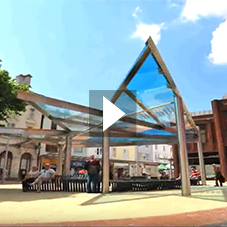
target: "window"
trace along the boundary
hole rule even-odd
[[[57,152],[58,150],[57,146],[53,145],[46,145],[46,151],[49,152]]]
[[[14,128],[15,128],[15,124],[13,123],[9,123],[8,122],[7,127]]]
[[[30,108],[29,118],[30,120],[34,120],[35,114],[35,109],[34,108]]]
[[[82,153],[83,152],[82,148],[75,148],[74,151],[74,153]]]
[[[157,145],[155,145],[155,149],[157,150]]]
[[[100,153],[99,148],[98,147],[96,152],[98,156]]]
[[[201,135],[201,139],[202,143],[206,143],[207,142],[206,131],[206,125],[199,125]]]
[[[128,150],[124,149],[124,159],[128,159]]]
[[[163,146],[163,151],[165,151],[165,146]]]
[[[116,157],[116,148],[113,148],[112,151],[112,156],[113,158]]]
[[[155,160],[159,159],[158,158],[157,154],[155,154]]]

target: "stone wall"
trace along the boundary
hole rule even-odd
[[[19,169],[20,165],[21,156],[25,153],[30,153],[32,158],[31,159],[31,167],[34,166],[36,166],[37,162],[37,158],[36,151],[33,149],[29,149],[25,151],[24,149],[21,149],[17,147],[9,147],[9,151],[12,152],[13,157],[12,160],[11,168],[9,177],[12,178],[18,178]],[[5,151],[5,146],[0,146],[0,154]]]

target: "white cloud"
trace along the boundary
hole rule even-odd
[[[194,21],[194,22],[202,18],[210,17],[225,18],[225,22],[221,23],[215,31],[213,31],[213,37],[211,41],[211,52],[208,57],[210,61],[214,63],[215,64],[227,64],[227,57],[226,53],[227,49],[227,42],[226,44],[227,36],[227,0],[186,0],[186,2],[183,10],[181,16],[182,19],[186,21]]]
[[[195,21],[202,17],[214,16],[215,17],[226,17],[227,15],[227,0],[186,0],[186,2],[183,11],[181,15],[182,19],[191,21]]]
[[[168,2],[169,7],[171,7],[176,8],[177,6],[177,8],[182,6],[182,3],[184,6],[185,0],[167,0]]]
[[[226,18],[225,22],[221,23],[217,29],[213,32],[213,38],[211,41],[211,52],[209,55],[209,59],[215,64],[227,64],[227,42],[226,44],[227,38],[227,20]]]
[[[137,7],[136,8],[133,14],[131,15],[136,18],[138,17],[138,13],[141,13],[142,11],[139,6]]]
[[[136,27],[136,31],[132,34],[132,38],[139,38],[143,41],[146,42],[149,37],[150,35],[156,45],[159,41],[161,37],[161,35],[160,33],[162,28],[164,24],[165,23],[159,24],[149,24],[139,23]]]

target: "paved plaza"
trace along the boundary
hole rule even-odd
[[[210,225],[227,221],[227,187],[219,188],[213,188],[213,182],[206,186],[200,186],[192,187],[192,197],[182,197],[180,190],[159,191],[145,192],[116,193],[106,194],[69,193],[65,192],[22,193],[20,184],[9,184],[0,186],[0,223],[3,225],[39,225],[46,226],[55,225],[102,226],[142,225],[147,226],[201,226]]]

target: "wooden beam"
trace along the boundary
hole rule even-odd
[[[129,72],[126,78],[121,85],[114,95],[111,100],[112,103],[115,103],[118,99],[127,86],[139,70],[141,66],[142,66],[144,62],[147,58],[149,56],[150,52],[149,48],[147,47],[143,52],[132,68]]]
[[[151,37],[149,37],[146,43],[149,47],[151,51],[151,53],[159,66],[161,71],[163,72],[163,74],[168,82],[170,86],[174,93],[181,97],[180,93],[167,68],[158,50]],[[192,118],[190,113],[187,109],[185,104],[183,101],[183,108],[186,115],[188,119],[188,120],[192,126],[195,131],[196,133],[197,131],[197,129],[195,124]]]
[[[31,105],[44,115],[46,117],[50,119],[51,121],[52,116],[46,111],[43,109],[37,104],[33,102],[29,102],[30,104]],[[52,121],[63,129],[67,132],[68,132],[71,130],[63,124],[63,123],[52,120]]]
[[[13,135],[18,137],[22,136],[26,137],[31,135],[38,136],[63,136],[67,134],[64,131],[58,130],[39,129],[30,129],[14,128],[0,127],[0,134],[3,135]]]
[[[43,96],[35,93],[29,92],[19,91],[17,94],[17,98],[28,102],[32,102],[41,104],[45,104],[61,108],[72,110],[84,113],[89,113],[93,115],[100,116],[102,116],[102,111],[92,108],[64,101],[48,97]]]

